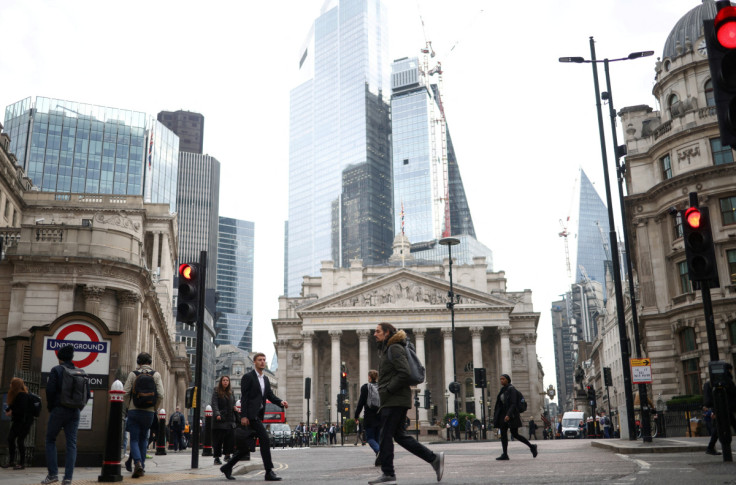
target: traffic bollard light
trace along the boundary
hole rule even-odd
[[[203,449],[202,456],[213,456],[212,441],[212,430],[213,412],[211,406],[207,405],[205,409],[205,425],[203,443]]]
[[[123,478],[121,474],[121,453],[123,410],[123,404],[125,393],[122,381],[116,380],[112,385],[109,392],[110,406],[110,410],[107,429],[107,435],[102,466],[101,473],[98,477],[98,482],[120,482]]]
[[[158,415],[158,429],[156,445],[156,455],[167,455],[166,446],[166,412],[164,408],[160,408]]]

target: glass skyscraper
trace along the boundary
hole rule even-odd
[[[143,113],[42,97],[37,97],[34,101],[29,97],[5,108],[5,131],[11,138],[11,149],[35,186],[42,191],[76,193],[134,195],[143,196],[146,202],[168,203],[173,213],[176,209],[176,186],[178,150],[178,137],[151,117]]]
[[[217,304],[218,315],[216,345],[234,345],[247,352],[252,352],[254,260],[254,223],[230,218],[219,217],[219,226],[217,268],[217,290],[219,297]]]
[[[576,283],[582,283],[585,279],[580,268],[582,266],[590,279],[602,284],[604,299],[606,294],[605,277],[605,271],[611,260],[610,250],[608,214],[606,206],[583,170],[580,170],[580,179],[579,211],[578,222]]]
[[[319,275],[320,261],[332,260],[338,265],[347,265],[352,258],[361,258],[365,264],[382,263],[391,254],[393,216],[390,150],[390,123],[387,97],[389,72],[386,7],[381,0],[337,0],[325,4],[320,16],[316,19],[301,52],[299,62],[299,83],[290,94],[290,149],[288,242],[286,267],[288,272],[288,295],[299,295],[304,275]]]

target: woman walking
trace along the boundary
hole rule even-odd
[[[230,459],[230,456],[233,451],[234,434],[234,430],[236,426],[235,403],[230,383],[230,378],[223,375],[213,393],[211,405],[213,413],[213,427],[212,425],[214,456],[214,464],[221,465],[220,457],[224,451],[226,464]]]
[[[34,418],[29,394],[26,386],[21,378],[14,377],[11,381],[7,399],[6,415],[11,417],[11,426],[8,436],[9,463],[2,468],[12,468],[16,470],[23,470],[26,451],[24,442],[32,424]],[[19,458],[17,463],[14,462],[16,454],[16,442],[19,453]]]

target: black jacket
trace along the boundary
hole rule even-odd
[[[234,429],[236,425],[236,421],[234,407],[234,397],[232,393],[222,396],[218,395],[217,389],[215,389],[212,396],[211,405],[213,413],[212,417],[213,429]],[[218,416],[220,416],[221,420],[217,420]]]
[[[498,394],[494,410],[494,427],[501,428],[505,423],[505,417],[509,416],[508,426],[512,428],[518,428],[522,426],[520,415],[518,411],[518,396],[519,394],[511,384],[501,388]]]
[[[379,426],[380,424],[380,420],[378,413],[379,408],[372,408],[367,405],[368,393],[368,383],[361,385],[361,390],[354,417],[358,420],[361,412],[365,407],[364,420],[363,424],[364,428]]]
[[[12,411],[11,420],[13,423],[28,424],[32,423],[34,417],[31,408],[31,401],[28,393],[24,392],[19,392],[14,399],[12,404],[7,407]]]
[[[63,366],[72,369],[77,368],[70,362],[65,362],[53,367],[49,373],[46,389],[47,407],[49,411],[60,404],[62,383],[63,379]],[[87,399],[92,398],[89,389]]]
[[[281,400],[273,394],[268,377],[263,376],[265,385],[265,393],[262,393],[256,370],[252,370],[244,375],[241,380],[241,415],[251,420],[256,419],[262,420],[264,416],[266,399],[277,405],[281,406]]]

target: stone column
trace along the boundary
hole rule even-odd
[[[412,331],[415,337],[416,341],[415,343],[417,356],[426,368],[427,364],[425,354],[425,342],[426,328],[412,328]],[[428,413],[424,406],[424,398],[420,396],[419,417],[420,425],[425,426],[429,425],[428,418]],[[425,395],[427,388],[427,383],[425,379],[425,382],[419,385],[420,394]],[[436,401],[438,397],[435,395],[434,400]]]
[[[314,412],[315,408],[316,396],[315,392],[317,388],[313,375],[314,364],[313,355],[313,347],[314,331],[302,331],[301,333],[303,340],[303,377],[306,378],[308,377],[312,379],[312,384],[311,388],[312,392],[310,402],[310,417],[315,416]],[[303,407],[304,412],[302,419],[306,424],[307,420],[306,409],[307,411],[307,400],[304,398]]]
[[[281,399],[289,401],[288,395],[287,376],[287,367],[288,365],[287,354],[289,339],[281,338],[277,340],[276,351],[279,364],[276,376],[278,381],[279,388],[278,391],[278,395]]]
[[[372,331],[365,329],[360,329],[356,331],[359,341],[359,386],[368,381],[369,363],[369,347],[368,342]]]
[[[151,271],[155,273],[157,267],[161,266],[158,264],[159,256],[160,232],[153,232],[153,243],[152,254],[151,267]]]
[[[130,372],[136,368],[136,349],[138,318],[138,303],[140,296],[134,292],[126,291],[117,291],[116,295],[119,303],[119,329],[122,333],[121,340],[119,366],[123,374],[127,376]]]
[[[482,351],[481,338],[483,327],[474,326],[469,328],[472,338],[472,351],[473,365],[474,369],[483,367]],[[480,408],[480,402],[482,398],[482,389],[478,388],[474,388],[474,399],[476,407],[476,415],[481,417]]]
[[[60,283],[58,286],[59,291],[57,307],[57,315],[62,315],[67,313],[73,311],[74,307],[74,295],[75,285],[66,283]]]
[[[499,374],[508,374],[513,381],[511,357],[510,342],[509,338],[510,330],[510,326],[502,326],[498,328],[500,339],[501,362],[502,368]]]
[[[174,404],[176,406],[178,405],[183,411],[185,408],[185,400],[187,384],[186,377],[186,373],[182,371],[176,371],[176,379],[177,395]]]
[[[28,283],[22,282],[15,282],[11,284],[10,305],[8,316],[7,335],[10,336],[19,334],[23,329],[23,316],[25,312],[25,302],[28,285]]]
[[[452,328],[443,328],[442,331],[444,346],[443,345],[444,371],[444,385],[442,391],[442,398],[444,398],[444,394],[449,391],[449,385],[453,380],[454,376],[452,346]],[[447,413],[450,412],[454,412],[454,397],[451,392],[447,404],[448,408],[444,411]]]
[[[537,362],[536,347],[536,334],[530,332],[524,334],[526,349],[530,386],[530,394],[533,396],[528,404],[529,410],[534,416],[543,411],[544,397],[540,394],[545,390],[540,389],[539,380],[539,370]]]
[[[331,422],[338,422],[337,415],[336,396],[340,389],[340,374],[341,370],[340,349],[340,340],[342,332],[341,330],[330,330],[329,334],[331,338],[331,385],[330,394],[327,401],[331,403],[331,414],[330,418]]]
[[[94,315],[99,316],[100,303],[105,291],[105,287],[86,286],[83,291],[83,295],[85,300],[85,311]]]

